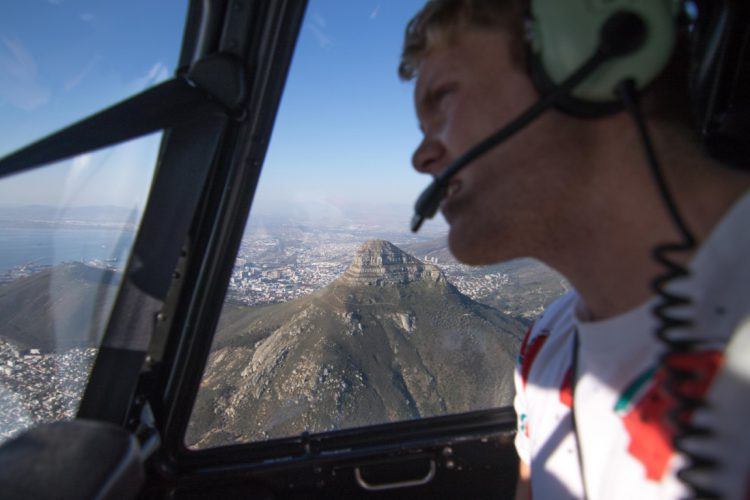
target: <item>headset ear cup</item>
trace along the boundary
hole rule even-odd
[[[622,110],[623,106],[620,101],[600,102],[594,102],[577,99],[570,95],[558,99],[555,106],[556,108],[565,113],[576,117],[587,118],[604,116],[618,112]],[[549,93],[556,88],[557,84],[554,83],[546,71],[543,63],[529,45],[528,55],[527,55],[529,75],[538,92],[542,95]]]
[[[638,89],[643,89],[656,79],[669,61],[674,48],[676,8],[671,0],[550,0],[534,0],[530,5],[530,22],[527,26],[527,38],[534,56],[530,60],[530,73],[541,92],[561,82],[599,49],[611,56],[597,71],[575,88],[567,99],[562,99],[557,108],[577,116],[598,116],[622,110],[615,88],[624,80],[634,80]]]

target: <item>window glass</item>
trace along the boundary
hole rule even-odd
[[[405,24],[424,2],[344,2],[314,0],[309,4],[258,191],[233,270],[225,304],[185,438],[189,447],[204,448],[435,416],[510,405],[513,397],[512,371],[522,336],[532,317],[567,288],[559,276],[535,261],[525,260],[484,268],[473,268],[456,263],[446,247],[447,226],[443,220],[429,221],[416,236],[408,228],[414,201],[429,180],[409,168],[410,154],[421,139],[412,108],[412,85],[400,82],[395,74]]]
[[[4,2],[0,26],[0,157],[172,76],[177,62],[187,6],[185,1],[154,2],[149,0],[136,0],[125,2],[102,2],[94,0],[37,0],[28,2]]]
[[[162,133],[158,133],[0,180],[0,443],[32,425],[75,416],[140,221],[154,169]],[[35,2],[14,2],[4,7],[0,27],[0,155],[4,155],[169,77],[176,65],[186,7],[183,2],[109,2],[50,0]]]

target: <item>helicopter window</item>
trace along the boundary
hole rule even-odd
[[[544,306],[564,292],[567,286],[560,276],[535,261],[524,260],[483,268],[472,268],[454,261],[447,248],[445,222],[431,222],[416,236],[407,228],[414,201],[427,181],[407,165],[413,149],[421,140],[412,109],[412,87],[397,80],[396,69],[403,29],[423,1],[371,5],[313,0],[308,6],[261,179],[234,267],[220,320],[185,437],[187,446],[200,449],[394,422],[512,405],[513,366],[525,328]]]
[[[162,135],[157,133],[0,180],[0,441],[10,438],[29,425],[74,417],[91,369],[144,208]],[[5,7],[0,22],[0,127],[0,157],[168,77],[176,66],[185,9],[184,4],[156,4],[146,1],[110,4],[51,1],[14,3]]]

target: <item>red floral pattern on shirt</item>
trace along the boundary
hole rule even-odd
[[[525,388],[533,362],[536,357],[549,336],[549,333],[543,333],[537,336],[529,343],[530,336],[532,327],[530,327],[525,336],[522,343],[519,355],[519,364],[521,368],[521,373],[522,385]]]
[[[559,397],[560,402],[569,408],[572,408],[573,402],[572,380],[573,376],[573,366],[569,367],[564,376],[562,384],[560,388]]]
[[[628,452],[643,465],[648,479],[658,481],[662,479],[673,453],[672,442],[675,436],[675,430],[670,421],[670,413],[675,407],[675,399],[667,392],[666,384],[668,373],[666,367],[662,366],[655,370],[649,369],[654,375],[644,382],[642,373],[627,387],[615,408],[621,416],[626,429],[630,437]],[[723,354],[719,350],[671,355],[669,363],[673,368],[690,370],[698,376],[694,379],[677,384],[677,389],[686,396],[699,399],[704,397],[721,365]],[[640,389],[640,385],[646,388],[645,392]]]

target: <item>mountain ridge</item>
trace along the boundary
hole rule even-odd
[[[304,432],[316,432],[509,405],[513,395],[512,371],[522,331],[522,324],[459,293],[436,266],[425,264],[383,240],[363,244],[345,273],[327,287],[290,302],[253,308],[230,306],[223,312],[186,436],[187,444],[200,448],[295,435]]]
[[[76,347],[98,347],[121,276],[114,271],[96,268],[77,262],[67,262],[0,286],[0,318],[4,318],[0,330],[0,337],[23,349],[37,348],[44,352],[57,352]]]
[[[390,242],[383,240],[369,240],[362,245],[357,252],[351,264],[340,278],[351,284],[370,285],[381,286],[385,284],[404,284],[424,279],[438,281],[445,281],[445,277],[440,269],[435,265],[427,264],[404,252]]]

